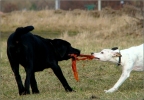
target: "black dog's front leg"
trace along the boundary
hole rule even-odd
[[[53,64],[52,67],[52,69],[55,74],[58,78],[67,92],[72,92],[73,90],[72,89],[67,82],[64,76],[63,75],[63,74],[60,67],[58,66],[60,65]]]

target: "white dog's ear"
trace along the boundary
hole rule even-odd
[[[113,57],[121,57],[122,55],[118,52],[114,52],[113,55]]]
[[[114,47],[110,50],[117,50],[118,48],[119,47]]]

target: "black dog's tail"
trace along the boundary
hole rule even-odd
[[[18,27],[15,31],[15,33],[14,40],[18,42],[21,36],[22,35],[27,33],[33,30],[35,28],[32,26],[28,26],[24,27]]]

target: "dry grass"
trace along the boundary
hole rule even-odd
[[[77,66],[79,74],[80,81],[78,82],[75,81],[71,68],[71,60],[63,61],[59,63],[66,78],[71,87],[75,89],[77,92],[70,93],[66,93],[63,88],[61,84],[58,80],[53,73],[51,69],[47,69],[42,72],[36,74],[39,89],[41,93],[37,95],[18,96],[17,86],[6,55],[6,39],[11,32],[15,30],[16,27],[30,25],[34,25],[35,29],[33,33],[35,33],[47,38],[51,37],[52,38],[60,38],[64,39],[68,41],[75,47],[80,49],[83,54],[89,54],[92,52],[98,52],[104,48],[110,48],[116,46],[120,47],[120,49],[127,48],[132,46],[141,44],[144,42],[143,39],[142,28],[137,24],[138,20],[132,17],[127,14],[121,12],[121,14],[117,13],[113,14],[114,13],[107,14],[106,11],[99,12],[95,11],[81,11],[77,10],[73,11],[62,11],[46,10],[41,11],[37,11],[17,12],[8,13],[2,16],[0,29],[2,33],[1,48],[0,71],[1,74],[0,97],[1,100],[52,100],[93,100],[144,100],[144,72],[132,72],[130,78],[126,80],[117,92],[110,94],[105,94],[103,89],[108,89],[112,87],[116,82],[120,76],[121,72],[121,68],[116,66],[116,65],[111,63],[105,62],[100,62],[92,60],[93,61],[78,61]],[[25,78],[25,72],[21,66],[20,71],[22,76],[23,82]],[[137,14],[137,17],[142,18],[141,14]]]

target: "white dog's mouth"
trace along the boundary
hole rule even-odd
[[[100,60],[100,58],[96,57],[95,58],[96,60]]]

